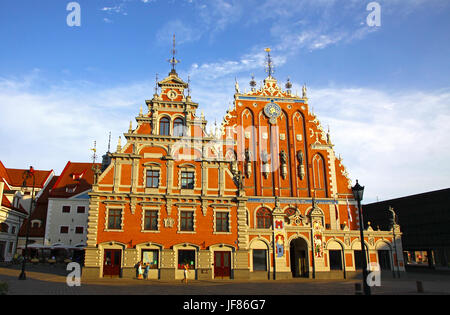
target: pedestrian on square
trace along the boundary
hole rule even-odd
[[[186,262],[186,264],[184,264],[184,280],[183,278],[182,282],[184,281],[187,285],[188,281],[188,274],[189,266]]]
[[[138,271],[138,279],[143,279],[143,273],[142,262],[139,262]]]
[[[143,275],[145,280],[149,279],[148,278],[148,273],[150,268],[150,264],[148,263],[146,263],[145,266],[144,274]]]

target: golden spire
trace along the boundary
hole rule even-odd
[[[94,165],[97,157],[96,152],[97,152],[96,145],[96,141],[94,141],[94,148],[93,148],[89,150],[93,151],[93,156],[92,154],[93,161],[93,163]]]
[[[272,77],[272,75],[274,72],[273,64],[272,59],[270,54],[271,50],[270,48],[266,48],[265,51],[266,53],[267,51],[267,55],[266,62],[267,62],[266,71],[269,75],[269,77]]]

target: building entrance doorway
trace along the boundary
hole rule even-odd
[[[294,277],[308,277],[309,275],[308,252],[308,248],[307,244],[305,240],[301,238],[298,238],[291,241],[290,246],[290,263],[292,275]]]
[[[214,253],[214,278],[219,278],[230,277],[231,271],[231,254],[230,252],[222,251],[217,251],[215,252]]]
[[[388,250],[378,250],[379,264],[381,270],[391,270],[391,266],[390,253]]]
[[[121,262],[121,250],[119,249],[105,249],[104,254],[103,276],[120,276]]]

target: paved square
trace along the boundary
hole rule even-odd
[[[17,280],[20,273],[20,266],[0,266],[0,281],[7,283],[9,287],[8,295],[126,295],[130,294],[137,295],[302,295],[306,294],[321,295],[355,295],[355,283],[361,283],[361,280],[318,280],[306,279],[247,281],[229,280],[214,280],[208,281],[190,280],[187,285],[177,281],[147,280],[112,278],[102,278],[83,281],[79,287],[69,287],[66,283],[66,271],[64,266],[27,265],[26,274],[28,280]],[[381,277],[381,287],[372,287],[372,295],[409,295],[422,294],[433,295],[450,294],[450,275],[446,274],[410,273],[402,274],[400,279]],[[417,293],[416,281],[423,281],[424,293]]]

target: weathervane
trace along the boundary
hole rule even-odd
[[[272,59],[270,53],[271,49],[270,48],[266,48],[265,50],[267,53],[267,62],[266,71],[269,75],[269,77],[272,77],[272,75],[274,72]]]
[[[173,36],[173,42],[172,57],[169,61],[169,62],[172,66],[172,71],[170,72],[176,73],[175,69],[176,63],[177,65],[180,61],[175,58],[176,51],[175,46],[176,48],[175,33]]]
[[[107,152],[109,153],[110,151],[111,135],[111,132],[109,132],[108,148],[108,150]]]
[[[91,149],[92,152],[93,150],[92,160],[93,158],[93,164],[95,164],[97,156],[96,153],[97,149],[96,148],[96,141],[94,141],[94,148]]]
[[[98,176],[100,175],[101,171],[98,165],[95,164],[96,162],[97,155],[96,152],[97,151],[96,146],[96,141],[94,141],[94,148],[90,149],[93,151],[92,159],[93,158],[92,168],[93,174],[93,184],[96,185],[98,181]]]
[[[250,82],[250,86],[253,88],[255,88],[255,87],[257,84],[254,77],[254,74],[251,75],[252,78]]]

